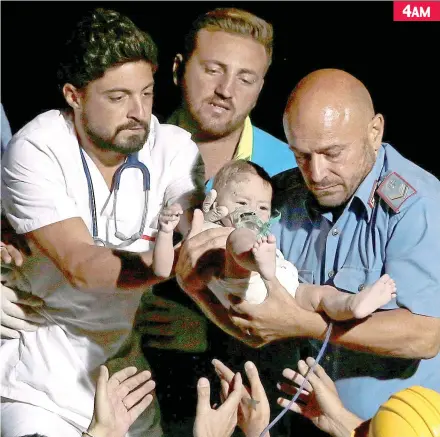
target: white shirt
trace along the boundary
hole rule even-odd
[[[27,259],[21,270],[31,285],[32,293],[44,299],[45,307],[41,312],[49,321],[48,326],[41,327],[35,332],[21,332],[21,339],[3,340],[0,350],[2,364],[1,373],[1,396],[40,406],[58,414],[74,424],[87,427],[92,415],[96,373],[99,366],[116,353],[131,331],[134,316],[141,297],[141,292],[86,293],[73,288],[51,261],[34,246],[33,255]],[[12,139],[2,163],[2,205],[7,217],[18,233],[26,233],[50,224],[75,217],[81,217],[91,232],[92,226],[88,186],[81,159],[79,146],[70,117],[57,110],[51,110],[38,116],[19,131]],[[150,170],[150,187],[147,220],[143,235],[153,238],[157,230],[157,217],[162,205],[179,201],[184,209],[192,203],[194,186],[190,173],[198,157],[198,150],[189,133],[176,126],[162,125],[152,116],[149,140],[137,156]],[[139,230],[144,202],[141,172],[129,169],[122,174],[117,205],[118,229],[128,236]],[[85,154],[93,184],[98,220],[98,237],[115,244],[122,242],[114,236],[113,209],[113,198],[101,174],[90,158]],[[152,248],[152,239],[140,239],[124,249],[138,253]]]

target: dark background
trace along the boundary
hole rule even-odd
[[[179,93],[172,83],[171,70],[174,54],[181,49],[184,35],[198,14],[220,6],[237,6],[253,12],[272,23],[275,31],[275,45],[274,60],[266,79],[266,83],[252,117],[254,124],[285,140],[281,122],[283,109],[289,93],[299,79],[314,69],[332,67],[345,69],[365,83],[372,95],[376,110],[386,116],[385,140],[391,142],[403,155],[440,177],[440,164],[434,158],[439,146],[439,66],[440,22],[393,22],[393,2],[318,2],[314,1],[296,2],[285,1],[237,2],[138,1],[134,2],[41,2],[3,1],[1,5],[2,51],[1,99],[14,132],[40,112],[60,106],[63,103],[56,87],[56,71],[58,54],[73,25],[84,12],[97,6],[114,9],[129,16],[137,25],[151,34],[159,48],[160,67],[156,79],[155,112],[165,118],[179,102]]]

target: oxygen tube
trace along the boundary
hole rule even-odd
[[[297,399],[302,391],[304,387],[306,382],[308,381],[308,377],[309,373],[314,371],[314,369],[319,363],[324,353],[330,338],[331,333],[334,323],[330,322],[326,333],[324,341],[318,354],[313,365],[308,370],[302,383],[295,394],[292,399],[289,403],[278,415],[262,432],[259,437],[264,437],[269,431],[286,413]]]

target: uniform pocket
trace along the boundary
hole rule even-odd
[[[339,289],[354,293],[356,293],[363,290],[366,286],[371,285],[379,279],[381,275],[381,271],[376,269],[371,270],[360,268],[346,267],[342,267],[335,275],[333,279],[334,286]]]

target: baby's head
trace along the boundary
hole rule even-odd
[[[273,194],[273,188],[270,176],[263,168],[252,162],[244,160],[233,160],[226,164],[219,170],[214,179],[213,187],[217,192],[217,205],[227,207],[230,213],[244,206],[253,211],[263,222],[267,222],[271,216],[271,206]],[[222,220],[223,224],[227,226],[232,225]]]

